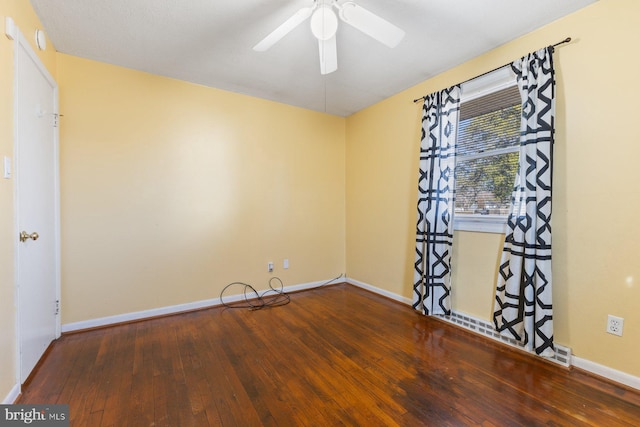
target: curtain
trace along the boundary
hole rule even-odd
[[[555,98],[555,83],[552,57],[553,47],[548,47],[530,54],[513,63],[512,68],[516,75],[522,101],[522,108],[519,168],[511,201],[511,206],[498,276],[496,296],[494,304],[494,325],[500,333],[521,342],[527,351],[535,351],[538,355],[549,356],[554,355],[552,310],[551,227],[552,172],[552,153],[554,133]]]
[[[451,250],[453,238],[453,211],[455,187],[454,182],[455,151],[460,100],[460,85],[426,96],[423,110],[418,189],[419,193],[417,206],[418,214],[416,236],[416,262],[415,260],[413,307],[426,315],[439,314],[451,314],[450,294]]]

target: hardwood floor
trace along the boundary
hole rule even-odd
[[[408,307],[347,284],[343,284],[291,294],[291,304],[257,311],[217,308],[63,336],[54,344],[17,403],[69,403],[72,426],[337,426],[537,426],[635,426],[640,425],[640,394],[596,379],[577,370],[566,370],[435,319],[421,316]]]

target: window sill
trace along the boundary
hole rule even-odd
[[[507,225],[507,216],[499,215],[479,215],[459,214],[454,216],[454,231],[466,231],[490,233],[506,234]]]

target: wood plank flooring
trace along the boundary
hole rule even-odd
[[[640,426],[640,393],[598,380],[578,370],[570,370],[542,361],[436,319],[421,316],[408,307],[347,284],[343,284],[291,294],[290,305],[259,310],[217,308],[63,336],[55,342],[17,403],[69,403],[71,424],[78,427],[165,426],[445,426]]]

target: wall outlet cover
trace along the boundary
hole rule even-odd
[[[611,315],[608,315],[606,332],[612,334],[619,336],[622,336],[623,330],[624,320],[623,318]]]

